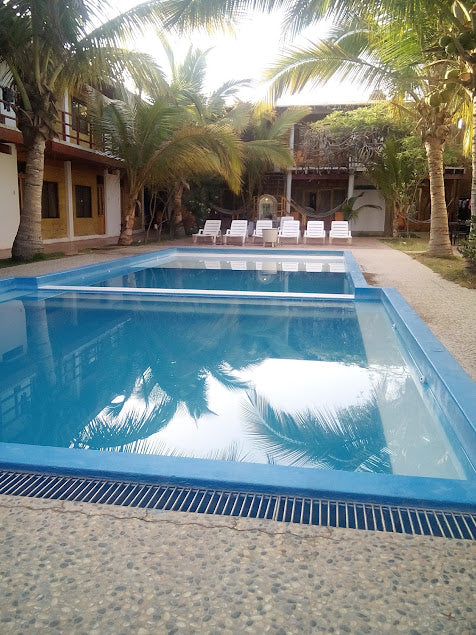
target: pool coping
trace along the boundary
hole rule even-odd
[[[201,485],[222,488],[245,489],[249,491],[295,493],[348,500],[385,502],[439,508],[473,509],[476,504],[476,478],[469,480],[455,480],[327,470],[173,457],[142,455],[0,443],[0,467],[46,473],[95,476],[136,481],[174,483],[184,485]],[[476,424],[472,419],[476,410],[476,385],[403,298],[395,289],[369,286],[350,251],[319,251],[319,256],[334,255],[343,256],[354,286],[355,300],[380,300],[395,319],[396,327],[411,348],[417,367],[422,374],[423,380],[443,389],[439,390],[452,414],[452,424],[458,437],[465,443],[465,447],[473,447],[476,431]],[[182,252],[230,253],[228,249],[175,248],[140,256],[130,256],[109,262],[29,278],[8,278],[0,281],[0,294],[2,289],[9,295],[16,291],[27,294],[56,287],[72,271],[77,279],[83,280],[104,269],[113,275],[133,260],[140,268],[147,262],[167,259]],[[279,250],[234,249],[232,253],[278,255]],[[317,252],[298,250],[286,250],[284,255],[315,256]],[[244,297],[239,293],[233,292],[235,297]],[[75,291],[75,287],[68,287],[67,291]]]

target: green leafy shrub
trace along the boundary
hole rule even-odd
[[[471,229],[468,238],[464,241],[461,244],[458,248],[458,250],[466,260],[469,267],[476,270],[476,216],[473,215],[471,218]]]

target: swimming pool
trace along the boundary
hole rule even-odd
[[[42,466],[47,470],[130,475],[134,478],[221,483],[237,487],[325,492],[347,497],[426,501],[435,504],[469,505],[474,503],[474,424],[475,386],[393,290],[368,288],[349,253],[336,252],[316,258],[315,253],[274,252],[273,258],[258,251],[176,250],[37,278],[5,281],[0,320],[9,327],[0,368],[1,403],[0,456],[4,465]],[[254,281],[264,262],[272,274],[287,273],[287,287],[269,292],[257,286],[237,292],[226,283],[210,288],[152,287],[155,269],[172,270],[175,283],[177,271],[195,271],[207,275],[210,260],[215,264],[211,271],[233,271],[231,263],[241,262],[239,271]],[[346,279],[346,293],[324,291],[318,278],[333,264]],[[292,279],[308,276],[304,285]]]

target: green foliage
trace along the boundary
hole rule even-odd
[[[158,97],[152,105],[137,96],[130,95],[123,101],[111,100],[99,95],[90,104],[93,121],[99,133],[105,138],[109,151],[123,160],[132,199],[137,199],[141,188],[147,185],[160,189],[175,183],[180,178],[184,179],[213,174],[219,174],[225,179],[232,190],[239,191],[242,160],[241,144],[235,133],[229,127],[216,124],[198,125],[187,108],[173,103],[165,97]]]
[[[367,107],[363,107],[348,111],[336,111],[326,116],[323,120],[316,122],[310,126],[312,130],[327,132],[337,138],[345,138],[351,135],[360,134],[366,135],[371,131],[385,138],[389,136],[396,136],[401,137],[412,134],[414,126],[408,117],[402,118],[390,102],[382,102]]]
[[[458,248],[458,250],[462,255],[468,263],[470,267],[476,269],[476,216],[473,215],[471,218],[471,229],[467,240],[463,241],[461,245]]]

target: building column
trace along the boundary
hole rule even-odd
[[[293,173],[291,168],[288,168],[287,172],[286,187],[286,214],[290,216],[291,208],[291,203],[290,203],[292,196],[292,177]],[[295,130],[293,125],[290,131],[289,143],[289,147],[292,153],[294,150]]]
[[[62,137],[64,142],[71,143],[71,123],[72,125],[70,110],[69,94],[67,90],[65,90],[63,100],[62,111],[63,109],[62,118]]]
[[[347,197],[348,199],[352,197],[354,192],[354,188],[355,176],[354,170],[351,169],[349,172],[348,183]]]
[[[72,171],[71,161],[64,161],[65,181],[65,196],[66,210],[67,236],[69,240],[74,239],[74,215],[73,194]]]
[[[120,174],[118,170],[116,170],[112,173],[105,169],[104,174],[104,188],[105,210],[105,236],[119,236],[121,228],[121,199]]]

